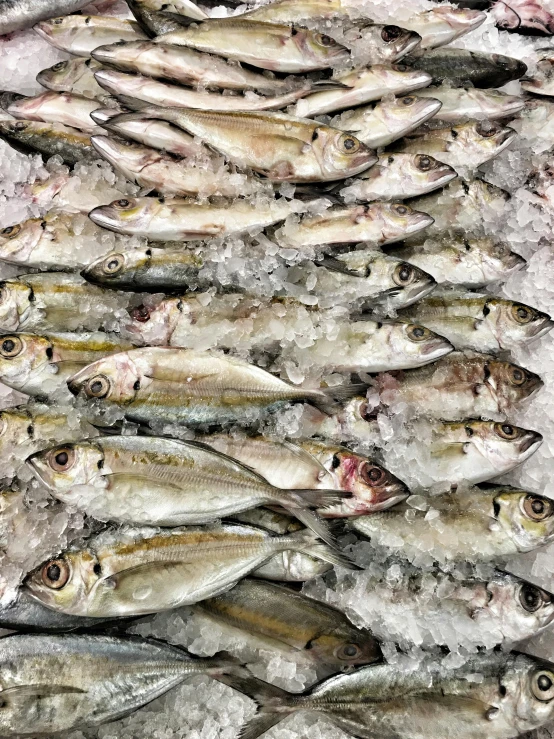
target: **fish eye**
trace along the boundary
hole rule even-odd
[[[70,577],[70,569],[67,563],[62,559],[48,561],[42,568],[41,573],[42,582],[48,587],[55,590],[63,588],[67,583]]]
[[[2,236],[6,236],[9,238],[14,238],[21,230],[21,225],[17,224],[15,225],[9,226],[3,229],[0,233]]]
[[[327,35],[317,34],[315,37],[316,42],[322,46],[327,47],[328,47],[332,46],[334,42],[332,38],[331,37]]]
[[[549,499],[532,495],[526,495],[523,501],[523,509],[525,514],[534,521],[542,521],[550,517],[553,511],[553,504]]]
[[[340,466],[341,462],[340,457],[336,454],[334,454],[332,459],[331,466],[332,469],[336,469]]]
[[[111,388],[110,380],[103,375],[96,375],[88,380],[84,385],[84,389],[87,396],[91,398],[103,398],[107,396]]]
[[[381,34],[382,40],[388,43],[397,39],[402,36],[403,30],[397,26],[393,25],[388,25],[383,28]]]
[[[430,337],[430,333],[429,330],[422,326],[416,325],[409,325],[407,328],[407,332],[408,338],[415,342],[419,342],[424,340]]]
[[[357,658],[361,655],[362,651],[358,645],[351,643],[342,645],[335,650],[335,656],[340,660],[344,660],[349,661]]]
[[[368,462],[363,462],[359,468],[359,474],[363,481],[370,485],[375,485],[382,482],[386,475],[383,469]]]
[[[406,96],[401,99],[401,103],[405,106],[410,106],[415,102],[416,98],[412,96]]]
[[[519,599],[522,606],[525,610],[531,613],[536,612],[542,606],[543,602],[541,591],[536,587],[528,583],[524,583],[520,588]]]
[[[527,373],[520,367],[515,366],[511,368],[510,376],[510,380],[512,384],[517,385],[523,385],[527,379]]]
[[[397,215],[404,216],[408,214],[410,210],[407,205],[399,204],[393,204],[391,207],[392,209]]]
[[[64,18],[63,17],[60,17],[52,19],[51,23],[55,25],[61,25],[63,22]]]
[[[150,312],[148,308],[143,305],[139,305],[141,306],[136,307],[132,310],[130,314],[133,319],[139,322],[143,323],[147,322],[150,318]]]
[[[62,61],[52,66],[52,71],[56,72],[64,70],[67,67],[68,63],[67,61]]]
[[[493,122],[487,120],[483,120],[478,122],[475,129],[478,134],[486,138],[489,138],[495,135],[500,129],[498,125]]]
[[[132,204],[130,200],[124,199],[119,199],[121,200],[114,201],[111,205],[116,208],[121,209],[125,209],[130,208]]]
[[[416,166],[420,171],[426,171],[430,170],[433,166],[433,159],[426,155],[417,155],[415,160]]]
[[[409,70],[408,66],[401,64],[394,64],[396,65],[391,65],[391,68],[395,70],[401,72],[405,72]]]
[[[357,139],[352,136],[343,133],[339,140],[339,145],[342,149],[348,153],[355,153],[360,148],[360,143]]]
[[[361,419],[369,423],[373,418],[371,410],[367,402],[360,403],[359,411]]]
[[[494,428],[496,434],[502,438],[506,440],[514,440],[518,438],[520,434],[519,429],[516,427],[506,423],[495,423]]]
[[[73,466],[76,457],[74,449],[70,447],[62,447],[56,449],[49,453],[48,460],[50,467],[57,472],[64,472],[68,470]]]
[[[15,357],[22,351],[23,347],[23,343],[19,337],[15,336],[10,336],[4,338],[0,346],[0,355],[6,358],[11,358]]]
[[[26,130],[27,126],[28,128],[28,123],[24,121],[18,121],[13,123],[12,129],[16,131],[21,131]]]
[[[530,308],[526,306],[518,304],[514,304],[511,310],[512,316],[517,323],[524,324],[528,323],[533,319],[534,315],[534,311]]]
[[[392,277],[394,282],[398,285],[403,287],[408,285],[414,280],[415,276],[415,269],[410,265],[406,263],[400,263],[395,269]]]
[[[102,264],[103,272],[108,275],[115,275],[123,269],[125,262],[123,254],[112,254],[106,258]]]
[[[554,673],[546,670],[542,670],[537,672],[532,676],[531,687],[533,695],[540,701],[548,702],[554,698]]]
[[[498,257],[502,257],[503,256],[507,253],[507,249],[505,245],[503,244],[496,244],[493,249],[493,253]]]

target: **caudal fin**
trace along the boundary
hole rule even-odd
[[[344,498],[352,497],[350,492],[333,490],[290,490],[278,500],[284,508],[315,533],[318,537],[331,546],[335,546],[335,540],[328,526],[315,511],[308,510],[312,507],[317,508],[340,504]]]
[[[358,395],[365,395],[368,385],[364,383],[357,383],[328,388],[317,391],[313,391],[307,398],[312,404],[325,414],[332,415],[340,411],[344,403],[348,400]]]
[[[335,565],[354,570],[360,569],[349,557],[337,549],[334,544],[329,545],[318,540],[312,529],[305,529],[293,534],[288,535],[287,538],[291,544],[290,548],[304,553]]]

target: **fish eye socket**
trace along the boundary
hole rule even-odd
[[[483,121],[479,121],[476,125],[476,132],[480,135],[486,138],[489,138],[495,135],[500,129],[498,125],[490,121],[485,120]]]
[[[87,396],[91,398],[103,398],[107,396],[111,388],[110,381],[103,375],[97,375],[88,380],[84,385],[84,389]]]
[[[139,322],[143,323],[147,322],[150,318],[150,312],[148,308],[143,305],[134,308],[131,312],[131,317],[135,320]]]
[[[407,215],[408,214],[410,209],[406,205],[400,204],[395,204],[391,206],[393,211],[398,215],[403,216]]]
[[[426,171],[430,170],[433,166],[433,159],[426,155],[416,155],[416,166],[420,171]]]
[[[386,475],[385,471],[379,467],[367,462],[363,462],[360,466],[359,473],[363,481],[370,485],[375,485],[383,482]]]
[[[391,65],[393,69],[400,72],[404,72],[408,71],[408,67],[406,65],[400,64],[394,64],[396,65]]]
[[[410,106],[414,103],[416,98],[412,96],[407,96],[401,99],[401,101],[404,106]]]
[[[0,346],[0,355],[6,358],[12,358],[16,356],[21,352],[23,347],[23,343],[19,337],[15,336],[4,337]]]
[[[527,378],[525,370],[519,367],[511,367],[510,377],[511,383],[515,385],[523,385]]]
[[[393,274],[393,279],[396,284],[403,287],[408,285],[414,280],[415,276],[415,272],[414,268],[410,265],[406,263],[402,263],[397,266]]]
[[[515,440],[520,434],[518,428],[510,424],[504,423],[497,423],[494,425],[494,429],[497,435],[504,439],[509,440]]]
[[[533,675],[531,684],[531,688],[534,696],[540,701],[548,702],[554,698],[554,673],[546,670],[541,670]]]
[[[367,402],[360,403],[359,411],[361,419],[369,423],[372,419],[372,416],[370,407]]]
[[[51,560],[44,565],[41,571],[42,583],[51,589],[57,590],[63,588],[67,583],[70,577],[70,570],[68,564],[62,559],[55,560]]]
[[[527,611],[531,613],[536,612],[542,606],[543,602],[541,591],[536,587],[528,583],[524,583],[520,589],[519,598],[522,607]]]
[[[13,238],[19,234],[21,230],[21,226],[18,224],[10,226],[5,228],[0,232],[2,236],[6,236],[10,238]]]
[[[321,46],[328,47],[332,46],[334,42],[332,38],[330,36],[323,34],[317,34],[316,36],[316,40]]]
[[[352,660],[358,658],[361,654],[361,650],[359,646],[355,644],[352,643],[348,644],[342,645],[335,650],[335,655],[338,659],[347,661]]]
[[[64,70],[67,67],[68,63],[67,61],[62,61],[52,66],[52,70],[56,72]]]
[[[408,338],[415,342],[419,342],[429,338],[430,334],[429,330],[422,326],[416,325],[410,325],[407,329]]]
[[[61,25],[63,22],[63,17],[59,17],[51,20],[52,24],[57,25]]]
[[[21,131],[26,130],[28,126],[27,122],[23,121],[18,121],[13,124],[13,130],[17,131]]]
[[[124,265],[124,256],[121,254],[113,254],[106,258],[103,263],[103,272],[108,275],[115,275],[123,269]]]
[[[381,33],[381,36],[384,42],[388,43],[397,39],[402,36],[403,30],[397,26],[389,25],[384,27]]]
[[[531,495],[526,495],[523,501],[523,509],[526,515],[531,519],[535,521],[542,521],[550,517],[553,511],[553,503],[548,499]]]
[[[350,154],[354,153],[359,150],[360,143],[357,139],[349,135],[342,135],[340,139],[340,147],[346,152]]]
[[[341,462],[340,457],[336,454],[334,454],[332,459],[331,466],[332,469],[336,469],[340,466]]]
[[[517,323],[524,324],[528,323],[532,320],[534,315],[534,311],[530,308],[526,306],[518,304],[514,304],[516,305],[512,306],[511,312],[514,319]]]
[[[124,199],[119,199],[121,200],[114,201],[112,204],[113,207],[120,209],[125,209],[130,208],[132,204],[130,200]]]
[[[75,453],[73,449],[69,447],[63,447],[53,450],[49,455],[49,463],[51,468],[55,471],[60,472],[64,472],[68,470],[73,466],[75,459]]]

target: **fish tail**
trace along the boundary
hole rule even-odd
[[[337,549],[333,538],[333,544],[320,542],[314,531],[310,529],[305,529],[287,536],[286,539],[290,544],[286,548],[290,548],[304,553],[335,565],[354,570],[359,569],[357,565],[346,555]]]
[[[243,661],[231,654],[225,651],[220,651],[211,658],[204,660],[206,664],[206,674],[217,679],[223,676],[247,677],[251,674],[246,667],[244,667]]]
[[[344,402],[358,395],[365,395],[369,386],[365,383],[357,383],[328,388],[310,393],[307,398],[317,409],[330,416],[333,415],[341,410]]]

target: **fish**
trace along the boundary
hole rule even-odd
[[[347,203],[352,201],[365,202],[376,200],[401,200],[422,195],[443,187],[457,177],[456,171],[450,166],[426,154],[392,154],[385,153],[380,155],[377,163],[368,170],[362,173],[349,185],[340,191],[341,196]]]
[[[385,373],[378,378],[381,401],[388,405],[403,401],[427,416],[449,420],[462,420],[468,417],[489,416],[493,414],[506,414],[518,404],[537,393],[543,385],[541,378],[533,372],[512,363],[499,360],[492,355],[454,352],[429,366],[404,372],[396,375]]]
[[[476,238],[462,233],[449,235],[448,233],[431,237],[418,244],[396,245],[386,250],[388,254],[407,261],[432,275],[439,284],[461,285],[470,288],[480,288],[499,281],[505,282],[510,276],[525,266],[526,262],[520,255],[510,250],[509,245],[489,237]]]
[[[60,332],[44,334],[21,333],[5,334],[0,337],[0,380],[9,387],[31,396],[48,399],[65,392],[66,379],[84,366],[98,358],[125,349],[128,345],[116,335],[102,332],[85,332],[79,333]]]
[[[139,525],[160,526],[179,526],[209,523],[261,505],[274,505],[283,507],[328,543],[332,544],[330,533],[320,518],[309,509],[339,504],[348,491],[322,488],[296,490],[276,487],[255,471],[233,458],[205,444],[144,436],[113,436],[93,440],[59,445],[31,455],[28,461],[34,475],[60,500],[100,520]]]
[[[430,516],[428,510],[418,510],[411,508],[408,501],[386,511],[351,519],[348,524],[357,532],[370,539],[372,545],[411,562],[423,563],[429,558],[442,564],[456,561],[483,562],[494,562],[518,553],[529,552],[550,542],[554,537],[554,503],[551,499],[513,487],[489,484],[485,489],[476,488],[444,494],[432,499],[429,510],[436,513]],[[407,509],[412,511],[408,518],[405,514]]]
[[[301,221],[293,220],[286,222],[277,235],[281,244],[300,249],[312,246],[363,242],[377,246],[393,243],[399,241],[428,227],[434,222],[432,217],[422,211],[414,210],[409,206],[400,202],[389,203],[384,201],[378,201],[364,205],[337,206],[329,208],[320,215],[313,216],[307,215]]]
[[[277,110],[293,103],[300,98],[309,94],[311,88],[303,87],[277,96],[267,97],[248,95],[226,95],[215,92],[207,92],[186,88],[179,85],[165,83],[140,75],[130,74],[107,68],[102,68],[93,75],[100,86],[130,107],[135,107],[134,101],[139,101],[138,110],[145,103],[157,106],[162,106],[209,111],[236,111]]]
[[[32,0],[9,0],[2,3],[0,14],[0,37],[5,35],[32,27],[40,21],[46,20],[59,13],[71,14],[88,4],[87,0],[57,0],[52,4],[42,3],[38,4]]]
[[[240,668],[228,658],[199,659],[188,654],[184,649],[148,639],[87,634],[14,634],[3,639],[0,657],[0,671],[6,703],[0,722],[0,730],[5,734],[50,734],[79,727],[94,726],[115,720],[134,711],[195,675],[208,675],[216,679],[224,672]]]
[[[57,17],[40,22],[34,26],[35,32],[53,46],[75,56],[90,57],[92,51],[99,46],[110,44],[122,41],[147,40],[147,37],[135,21],[125,20],[116,17],[98,16],[69,15],[64,17]]]
[[[105,236],[102,230],[82,214],[52,210],[42,218],[33,218],[18,224],[10,225],[0,231],[0,260],[25,267],[50,270],[70,270],[87,266],[89,262],[101,255],[109,253],[114,246],[105,242]],[[82,244],[78,240],[86,238],[86,255]]]
[[[142,111],[141,116],[168,121],[201,140],[240,167],[253,169],[273,181],[310,182],[331,181],[352,176],[372,166],[377,160],[375,152],[369,149],[354,136],[311,120],[296,118],[282,113],[268,112],[235,112],[175,109],[151,106]],[[135,114],[114,117],[110,122],[110,128],[121,123],[136,119]]]
[[[552,330],[554,324],[549,315],[524,304],[486,294],[443,291],[435,291],[433,295],[425,298],[409,308],[401,310],[399,318],[419,323],[447,338],[457,350],[469,349],[474,351],[494,354],[515,349],[539,338]]]
[[[75,181],[73,176],[66,172],[61,171],[53,173],[47,180],[38,180],[34,183],[25,187],[25,196],[30,198],[33,204],[43,211],[54,210],[58,212],[77,213],[87,215],[90,210],[109,201],[122,196],[123,192],[117,186],[117,179],[111,187],[104,177],[89,188],[89,182]]]
[[[237,359],[184,349],[150,347],[134,349],[94,363],[73,375],[68,381],[69,390],[76,395],[82,392],[89,399],[120,407],[128,419],[149,425],[163,418],[166,422],[193,425],[223,425],[230,422],[251,423],[267,408],[274,408],[290,402],[310,402],[326,411],[334,409],[336,400],[354,395],[360,386],[341,386],[324,390],[295,387],[277,378],[260,368]]]
[[[253,203],[247,200],[224,201],[218,204],[199,203],[194,200],[178,199],[166,200],[154,197],[122,198],[108,205],[97,207],[89,213],[90,220],[97,225],[121,234],[143,236],[153,241],[187,241],[220,237],[263,229],[271,224],[284,220],[293,210],[293,204],[283,198],[269,201],[265,205],[260,202]]]
[[[339,502],[318,509],[318,514],[324,518],[342,518],[385,509],[405,499],[410,494],[405,484],[371,458],[353,452],[345,447],[313,440],[297,443],[290,441],[279,441],[260,436],[250,437],[241,437],[228,434],[212,434],[199,437],[203,443],[239,461],[264,476],[267,481],[279,488],[304,488],[344,490],[353,494]]]
[[[348,50],[329,36],[301,27],[297,28],[285,24],[269,23],[243,19],[239,16],[219,19],[210,19],[199,24],[185,27],[176,32],[163,34],[155,39],[155,43],[190,47],[199,51],[215,54],[222,57],[272,71],[292,74],[305,73],[326,68],[348,60],[349,56]]]
[[[48,91],[34,97],[28,97],[22,96],[15,100],[8,106],[7,111],[16,118],[60,124],[81,130],[89,134],[98,130],[96,123],[90,118],[90,113],[98,107],[98,102],[87,98],[69,93],[61,93]]]
[[[185,158],[189,157],[198,158],[202,153],[202,146],[194,137],[175,126],[164,121],[144,117],[139,113],[132,113],[124,116],[120,114],[112,115],[102,120],[98,117],[98,110],[92,114],[93,119],[110,132],[123,138],[131,140],[152,148],[158,149],[170,154]],[[204,155],[209,154],[204,148]]]
[[[471,9],[458,8],[446,5],[433,8],[424,12],[417,13],[406,20],[402,22],[404,26],[420,35],[422,41],[415,51],[422,52],[446,45],[481,26],[485,21],[487,17],[486,13]]]
[[[269,77],[225,60],[220,57],[203,53],[187,47],[159,44],[149,41],[138,41],[97,47],[92,53],[93,59],[102,64],[107,64],[121,71],[143,75],[194,87],[198,86],[240,91],[251,90],[268,95],[291,92],[292,86],[289,81]]]
[[[49,158],[56,155],[61,156],[65,164],[71,166],[82,160],[95,160],[97,156],[91,144],[89,135],[80,130],[57,123],[45,123],[32,120],[9,120],[0,122],[0,137],[8,141],[12,147],[25,152],[38,152]]]
[[[525,108],[525,101],[522,97],[508,94],[497,90],[485,90],[474,88],[456,88],[445,86],[441,86],[419,91],[418,96],[439,100],[443,104],[433,118],[439,121],[458,124],[472,120],[490,120],[503,119],[515,116]]]
[[[554,13],[551,5],[543,0],[508,0],[508,2],[493,2],[491,13],[498,27],[504,30],[532,36],[554,36]]]
[[[332,125],[339,129],[355,134],[357,138],[369,147],[374,149],[387,146],[397,139],[411,132],[436,115],[440,109],[441,105],[440,101],[432,98],[423,98],[419,96],[404,96],[392,99],[386,98],[374,104],[357,108],[343,112],[340,116],[332,119]]]
[[[135,249],[119,252],[113,252],[93,262],[82,272],[82,276],[91,283],[117,290],[144,291],[156,292],[180,290],[189,285],[202,285],[205,281],[198,275],[204,266],[203,259],[192,250],[157,248],[148,247],[143,249]]]
[[[381,65],[374,65],[366,68],[356,69],[339,74],[335,79],[347,88],[322,92],[315,92],[297,103],[295,109],[295,115],[306,118],[342,110],[375,101],[387,95],[399,95],[423,88],[433,82],[429,74],[400,65],[385,66]]]
[[[101,68],[101,64],[90,58],[77,57],[72,59],[59,62],[52,66],[39,72],[36,79],[39,84],[52,91],[70,93],[92,99],[102,101],[107,97],[104,89],[99,86],[93,74]]]
[[[286,645],[308,657],[319,667],[336,670],[343,670],[362,665],[380,661],[381,653],[379,645],[369,632],[354,627],[342,612],[332,607],[280,585],[247,578],[239,583],[231,590],[219,596],[205,600],[193,607],[193,612],[207,615],[215,620],[253,634],[260,635],[267,639],[267,648]]]
[[[435,84],[447,83],[451,87],[498,88],[511,81],[521,78],[528,71],[525,63],[517,59],[497,54],[491,54],[454,48],[445,47],[426,51],[422,56],[409,55],[404,58],[403,63],[415,69],[426,72],[431,75]]]
[[[242,19],[265,22],[293,24],[302,21],[320,19],[333,19],[347,11],[341,0],[275,0],[277,1],[256,7],[241,14]]]
[[[186,160],[176,161],[174,157],[151,148],[125,140],[120,140],[112,137],[93,135],[90,142],[97,153],[130,181],[138,185],[145,190],[154,190],[160,194],[184,197],[197,195],[201,197],[218,196],[231,197],[251,194],[262,189],[261,185],[255,179],[236,173],[231,173],[221,168],[217,171],[204,166],[193,166]]]
[[[554,54],[552,50],[549,49],[540,51],[535,71],[533,75],[522,79],[521,84],[523,90],[537,95],[554,96]]]
[[[456,168],[469,168],[474,169],[497,156],[514,142],[517,135],[515,130],[498,122],[486,120],[473,121],[442,129],[434,129],[430,131],[395,144],[395,150],[406,153],[435,155],[444,163]]]
[[[162,531],[122,529],[89,539],[83,549],[69,550],[41,565],[27,576],[23,589],[46,607],[64,613],[83,616],[120,617],[158,612],[196,603],[227,591],[245,576],[280,552],[299,551],[347,568],[356,568],[343,554],[318,540],[314,533],[305,529],[291,534],[272,536],[264,530],[236,524],[226,524],[218,526],[192,527]]]

